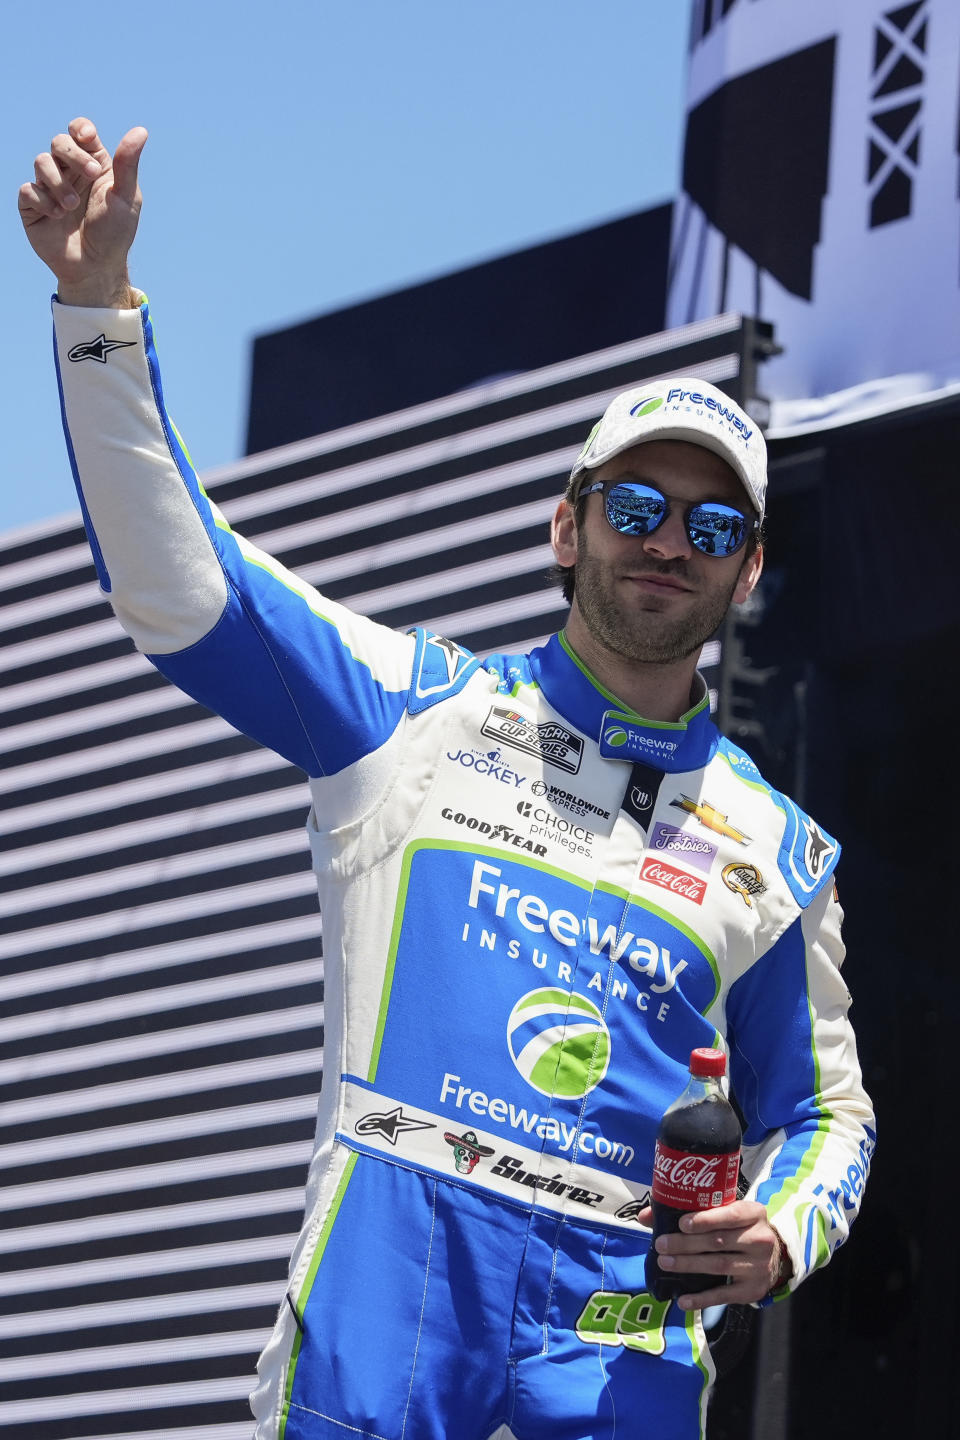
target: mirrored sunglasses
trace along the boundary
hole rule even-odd
[[[669,515],[672,505],[668,497],[651,485],[633,481],[619,481],[607,489],[606,482],[598,481],[579,492],[583,497],[596,492],[603,492],[606,518],[613,529],[622,534],[642,537],[653,533]],[[691,544],[702,554],[720,557],[731,556],[740,550],[757,526],[757,521],[750,518],[739,509],[718,501],[708,500],[686,506],[684,510],[684,525]]]

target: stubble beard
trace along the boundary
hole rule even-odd
[[[656,608],[656,597],[650,597],[653,603],[646,609],[641,602],[628,608],[618,597],[615,588],[616,576],[611,566],[590,554],[581,528],[576,568],[575,593],[580,614],[588,630],[598,642],[619,656],[638,663],[663,665],[683,660],[699,650],[720,626],[728,610],[739,579],[739,571],[725,588],[699,597],[696,604],[683,616],[674,618]],[[679,575],[680,567],[647,561],[643,573],[653,576]]]

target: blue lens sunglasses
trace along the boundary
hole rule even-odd
[[[607,489],[608,482],[598,481],[579,492],[583,497],[596,492],[603,492],[606,518],[613,529],[623,535],[643,537],[652,534],[664,521],[671,511],[672,503],[665,495],[653,486],[635,481],[618,481]],[[719,557],[728,557],[740,550],[758,526],[757,520],[748,518],[741,510],[718,501],[707,500],[685,506],[684,525],[691,544],[702,554]]]

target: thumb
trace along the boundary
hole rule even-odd
[[[148,137],[148,132],[144,127],[138,126],[128,131],[118,143],[113,159],[113,188],[118,197],[131,204],[135,201],[137,193],[139,160]]]

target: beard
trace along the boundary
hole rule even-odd
[[[616,592],[617,572],[612,565],[590,554],[583,526],[579,531],[575,581],[575,594],[580,614],[591,635],[609,650],[626,659],[644,664],[665,664],[682,660],[697,652],[720,626],[730,606],[742,566],[725,584],[691,595],[692,605],[682,617],[668,614],[669,600],[652,595],[637,595],[630,604]],[[660,562],[646,558],[641,569],[633,569],[631,573],[654,577],[675,577],[689,584],[684,562]]]

